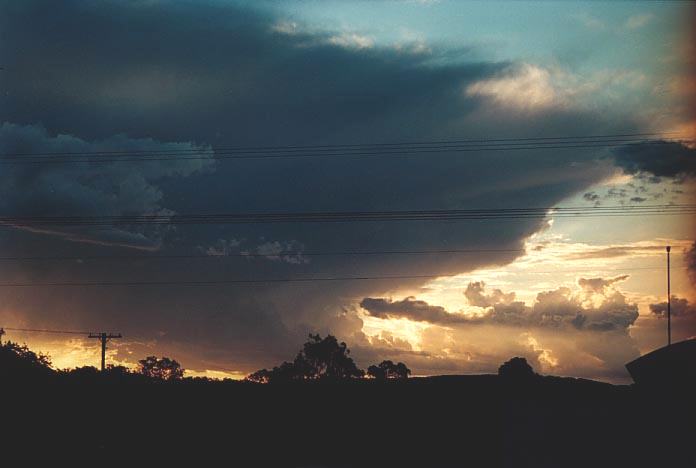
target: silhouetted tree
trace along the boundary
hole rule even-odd
[[[295,365],[300,371],[301,375],[308,379],[342,379],[359,378],[363,376],[364,372],[356,366],[352,358],[348,357],[350,352],[345,342],[339,343],[335,337],[330,335],[322,339],[319,334],[315,335],[309,334],[309,341],[304,344],[303,349],[298,355],[295,361]]]
[[[250,382],[265,383],[298,381],[309,380],[343,380],[363,377],[364,371],[358,368],[349,354],[349,350],[344,342],[339,343],[335,337],[330,335],[322,339],[320,335],[309,334],[309,339],[298,354],[293,362],[285,362],[271,370],[262,369],[251,374],[245,379]]]
[[[26,345],[20,345],[13,342],[9,341],[0,345],[0,373],[6,376],[43,375],[47,375],[53,372],[50,359],[48,355],[41,353],[37,354],[29,349]]]
[[[271,376],[272,372],[265,368],[254,372],[245,377],[245,381],[256,383],[267,383],[271,380]]]
[[[108,378],[121,380],[133,377],[134,375],[131,369],[125,366],[121,365],[116,365],[110,364],[106,365],[105,374]]]
[[[504,378],[514,380],[529,380],[537,375],[524,357],[514,357],[500,366],[498,370],[498,375]]]
[[[395,364],[390,360],[384,360],[378,365],[373,365],[369,366],[367,373],[369,376],[378,380],[395,379],[407,379],[411,372],[411,370],[402,362]]]
[[[94,379],[98,377],[100,372],[96,367],[92,366],[82,366],[78,367],[64,371],[64,375],[68,376],[72,379],[78,379],[82,380],[89,379]]]
[[[171,359],[167,357],[158,358],[155,356],[149,356],[146,358],[139,361],[139,373],[150,378],[161,380],[174,380],[183,378],[184,370],[176,360]]]

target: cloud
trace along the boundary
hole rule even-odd
[[[287,241],[283,242],[277,241],[268,241],[261,244],[256,247],[256,253],[263,256],[267,259],[274,261],[281,261],[293,264],[302,264],[309,263],[309,259],[301,254],[304,248],[298,241]]]
[[[79,163],[75,164],[44,163],[6,166],[0,176],[0,210],[7,215],[34,216],[69,216],[79,213],[83,215],[113,216],[131,214],[155,214],[167,216],[175,213],[163,205],[164,194],[158,185],[163,179],[179,179],[213,170],[215,166],[210,148],[189,142],[162,142],[149,138],[134,139],[123,135],[116,135],[102,140],[88,141],[66,134],[51,135],[41,126],[12,124],[5,121],[0,127],[0,154],[40,153],[77,154],[87,152],[104,152],[136,150],[173,152],[194,151],[202,159],[165,162],[158,161],[145,163],[114,161],[104,164]],[[57,236],[68,240],[106,245],[132,246],[138,248],[153,248],[161,242],[165,230],[109,227],[72,230],[66,227],[42,228],[31,228],[14,223],[14,227],[37,233]]]
[[[536,65],[524,64],[518,68],[508,71],[505,75],[476,82],[467,86],[465,91],[467,96],[480,96],[492,99],[495,103],[505,106],[510,106],[529,111],[549,108],[559,104],[559,96],[551,81],[551,75],[549,71]]]
[[[358,49],[368,49],[374,47],[374,39],[368,36],[362,35],[355,33],[345,33],[328,37],[328,43],[330,44],[337,45],[342,47]]]
[[[585,12],[583,13],[576,14],[572,16],[572,17],[586,27],[590,29],[597,30],[602,30],[606,28],[606,24],[598,18]]]
[[[627,145],[612,150],[615,163],[627,173],[633,175],[641,173],[648,173],[658,177],[669,177],[676,178],[681,176],[696,177],[696,149],[688,147],[681,143],[664,141],[660,144],[643,145],[639,144]]]
[[[563,98],[548,71],[536,65],[498,61],[473,47],[438,55],[378,46],[360,49],[330,42],[344,31],[309,30],[269,11],[216,1],[184,2],[63,2],[59,16],[50,0],[2,2],[0,54],[5,64],[0,110],[2,152],[193,149],[208,155],[222,148],[245,146],[330,145],[479,138],[483,135],[592,135],[641,131],[633,115],[614,105],[597,110],[552,105],[544,92],[553,87],[553,99]],[[140,163],[3,166],[0,206],[5,214],[84,215],[156,212],[164,214],[317,211],[365,211],[552,206],[610,176],[616,169],[594,149],[577,148],[556,152],[445,152],[432,155],[239,160],[199,160]],[[3,281],[118,281],[254,279],[311,276],[385,276],[412,271],[445,276],[512,261],[519,252],[489,252],[467,255],[368,255],[311,257],[311,263],[293,260],[299,243],[309,251],[335,252],[359,250],[520,249],[528,238],[548,225],[542,218],[473,223],[414,222],[179,226],[165,229],[52,230],[50,234],[3,228],[0,239],[8,255],[117,256],[122,245],[159,250],[163,254],[186,256],[203,251],[228,255],[223,260],[202,258],[66,262],[26,262],[3,266]],[[360,322],[353,316],[336,315],[357,298],[379,297],[422,286],[422,279],[212,286],[82,288],[79,294],[65,288],[22,290],[2,297],[0,319],[20,317],[28,326],[66,328],[110,328],[155,344],[132,351],[172,355],[191,370],[220,369],[250,371],[288,359],[311,331],[340,329],[358,339]],[[526,340],[521,344],[470,352],[470,358],[417,356],[420,371],[500,365],[499,351],[530,351]],[[460,320],[414,304],[416,298],[401,304],[401,312]],[[502,322],[527,316],[514,309],[513,303],[496,305]],[[497,101],[508,98],[523,108],[535,107],[522,117]],[[237,251],[259,252],[269,257],[256,262],[229,253]],[[391,314],[397,314],[388,302],[380,305]],[[45,64],[44,73],[36,73],[36,63]]]
[[[200,246],[197,248],[208,255],[220,257],[231,256],[240,256],[245,257],[251,260],[259,258],[274,261],[285,262],[291,264],[305,264],[310,262],[309,258],[303,254],[304,246],[300,243],[294,240],[288,241],[268,241],[261,237],[259,244],[255,245],[247,239],[219,239],[211,245],[206,247]]]
[[[509,304],[515,299],[515,293],[513,292],[507,294],[502,292],[500,289],[494,289],[490,295],[484,295],[485,286],[485,282],[471,282],[467,287],[464,294],[471,305],[479,307],[486,307],[500,303]]]
[[[604,294],[607,288],[613,285],[618,282],[625,281],[630,276],[626,275],[621,275],[611,278],[580,278],[578,281],[579,286],[588,292],[599,294]]]
[[[400,301],[393,301],[388,299],[376,298],[364,298],[359,305],[373,316],[380,318],[407,318],[411,320],[445,324],[463,323],[467,322],[467,318],[459,314],[448,313],[443,307],[429,305],[425,301],[417,300],[413,297],[408,297]]]
[[[199,247],[199,251],[200,250],[211,256],[227,256],[235,254],[239,251],[238,249],[241,244],[241,241],[236,239],[218,239],[214,244],[207,247]]]
[[[633,30],[641,28],[648,24],[654,17],[654,15],[649,13],[645,13],[641,14],[631,15],[626,21],[624,25],[625,29]]]
[[[582,298],[574,294],[567,288],[560,288],[556,290],[539,293],[532,309],[531,317],[533,321],[541,325],[561,328],[570,326],[576,329],[602,332],[607,331],[626,331],[635,321],[638,317],[638,307],[634,304],[629,304],[623,294],[617,291],[606,296],[602,290],[603,299],[599,306],[583,304]]]
[[[514,293],[505,294],[496,289],[491,295],[484,295],[482,283],[470,283],[464,293],[471,304],[486,309],[484,314],[465,314],[448,312],[443,307],[431,305],[424,301],[409,297],[399,301],[375,298],[364,298],[359,305],[371,315],[380,318],[403,318],[443,325],[500,325],[520,327],[545,328],[596,331],[625,331],[634,323],[638,316],[637,305],[628,303],[625,296],[615,289],[607,290],[615,283],[625,280],[627,277],[580,279],[579,284],[585,292],[589,291],[602,296],[602,301],[598,306],[584,304],[582,295],[573,293],[569,288],[562,287],[555,290],[538,292],[535,303],[531,307],[520,301],[513,301]]]
[[[604,31],[609,29],[615,32],[620,32],[623,30],[634,30],[642,28],[654,19],[654,15],[649,13],[643,13],[632,15],[625,20],[622,24],[609,24],[601,19],[586,12],[575,14],[571,17],[587,28],[597,31]]]
[[[687,270],[690,278],[692,282],[692,284],[696,285],[696,240],[687,251],[686,249],[685,257]]]
[[[696,304],[691,303],[685,298],[679,298],[676,296],[671,296],[670,312],[673,317],[677,317],[696,316]],[[660,318],[667,318],[667,302],[653,303],[649,306],[651,313]]]
[[[628,97],[647,83],[645,75],[635,70],[608,68],[582,73],[558,66],[544,66],[532,63],[516,63],[498,71],[495,75],[472,83],[465,86],[465,96],[478,97],[499,108],[527,115],[539,113],[569,110],[577,112],[583,109],[591,109],[595,111],[612,103],[621,103],[625,106]]]
[[[370,316],[386,319],[408,319],[431,324],[421,331],[416,341],[420,354],[409,354],[407,361],[411,367],[425,373],[494,372],[501,363],[513,356],[524,356],[535,368],[547,373],[624,381],[629,379],[623,365],[639,355],[636,344],[630,333],[638,317],[638,306],[628,302],[624,295],[613,288],[600,289],[601,301],[596,304],[585,301],[585,291],[561,287],[556,289],[539,292],[531,305],[516,301],[481,307],[481,313],[452,313],[443,308],[410,297],[400,301],[373,298],[363,301],[363,307]],[[382,358],[395,358],[397,353],[384,348],[377,354]],[[469,290],[478,290],[480,283],[471,283]]]
[[[648,245],[618,245],[606,247],[593,247],[585,251],[573,252],[564,257],[569,260],[607,259],[631,256],[634,257],[659,255],[664,252],[664,245],[652,245],[645,243]]]
[[[583,194],[583,199],[589,201],[594,202],[598,202],[601,198],[597,193],[593,192],[587,192]]]

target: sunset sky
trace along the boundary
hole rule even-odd
[[[696,217],[692,214],[562,218],[550,210],[545,218],[306,223],[29,226],[6,218],[36,217],[430,210],[689,205],[696,201],[696,76],[693,2],[630,2],[290,1],[172,0],[92,1],[0,0],[0,156],[0,300],[0,327],[121,332],[124,337],[109,343],[108,362],[132,366],[149,354],[176,358],[190,375],[237,378],[292,358],[309,333],[330,333],[345,341],[361,368],[385,359],[405,362],[416,375],[496,372],[501,362],[522,355],[540,372],[627,383],[626,362],[666,344],[666,245],[672,245],[673,341],[696,337]],[[409,155],[248,159],[219,159],[233,148],[354,145],[568,137],[638,135],[664,144],[586,145],[504,151],[482,149]],[[8,331],[4,337],[50,354],[56,368],[99,364],[98,342],[76,335]],[[195,152],[204,157],[141,161],[107,156],[113,152]],[[369,277],[373,279],[327,281],[228,283],[224,280]],[[98,163],[59,160],[90,151],[112,158]]]

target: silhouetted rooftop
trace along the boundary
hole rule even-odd
[[[626,364],[626,367],[636,384],[654,387],[680,385],[696,386],[696,339],[691,339],[660,348]]]

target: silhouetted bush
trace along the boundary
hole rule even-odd
[[[384,360],[378,365],[373,365],[369,366],[367,373],[369,376],[378,380],[397,379],[403,380],[408,378],[412,371],[402,362],[395,364],[390,360]]]
[[[96,367],[92,366],[84,366],[62,371],[62,374],[68,376],[69,378],[82,380],[89,379],[94,379],[98,377],[100,372]]]
[[[108,364],[105,370],[107,374],[111,377],[128,377],[132,375],[132,370],[127,367],[122,365],[118,365]]]
[[[49,356],[41,353],[37,354],[30,350],[27,346],[9,341],[0,345],[0,375],[16,377],[25,377],[46,376],[53,373]]]
[[[139,373],[147,377],[159,380],[175,380],[183,378],[184,370],[176,360],[171,359],[167,357],[158,358],[155,356],[149,356],[146,358],[139,361],[140,366],[138,370]]]
[[[537,376],[533,369],[523,357],[514,357],[500,366],[498,370],[498,375],[503,378],[516,381],[530,380]]]

